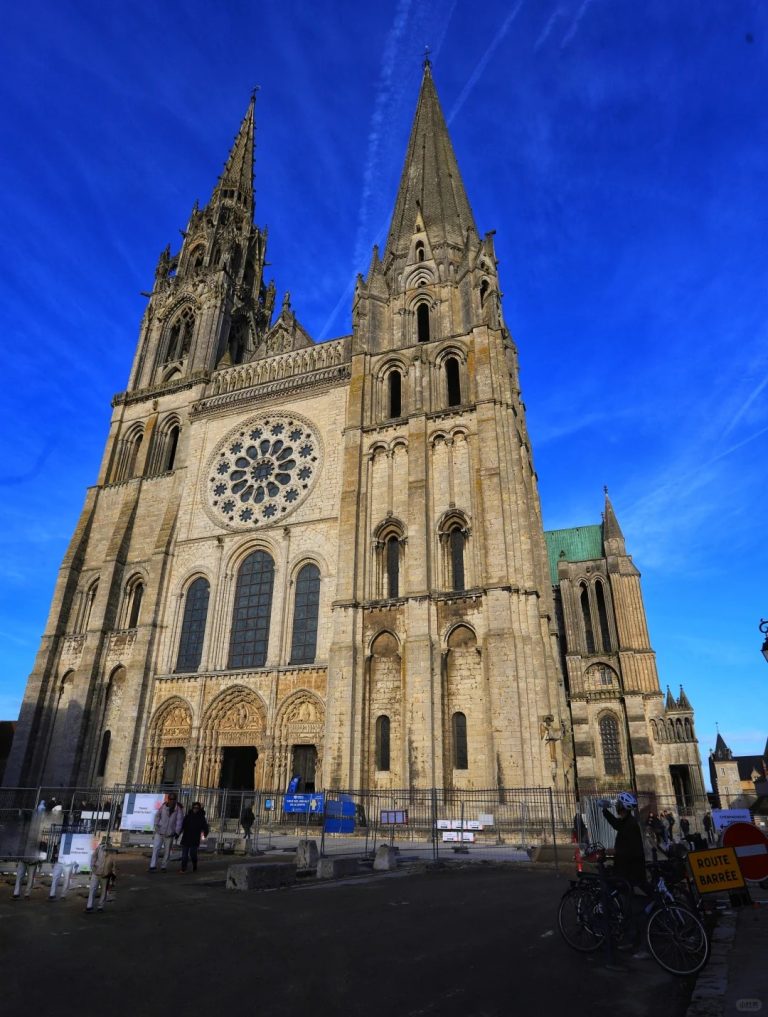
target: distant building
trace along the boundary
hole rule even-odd
[[[712,789],[722,808],[736,807],[753,804],[759,794],[756,785],[763,785],[768,778],[768,739],[761,755],[749,755],[735,756],[725,742],[722,735],[718,733],[715,748],[709,755],[709,768]]]

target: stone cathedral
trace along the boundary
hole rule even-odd
[[[159,259],[126,390],[116,396],[103,459],[59,573],[49,620],[28,686],[5,775],[5,785],[189,784],[212,787],[281,789],[297,774],[301,789],[513,788],[602,789],[630,787],[684,799],[704,792],[692,710],[684,692],[662,695],[645,618],[639,578],[606,492],[603,523],[545,533],[519,381],[517,350],[503,318],[492,232],[479,235],[427,62],[385,249],[374,249],[367,274],[356,279],[350,335],[316,344],[265,275],[267,232],[254,224],[252,101],[208,204],[194,206],[178,253],[166,247]]]

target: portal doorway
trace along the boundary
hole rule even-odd
[[[254,774],[258,753],[256,747],[225,747],[222,751],[222,761],[220,777],[220,787],[233,790],[253,791],[254,787]]]
[[[176,786],[181,785],[183,778],[183,773],[186,753],[184,748],[180,747],[172,747],[164,750],[161,784]]]
[[[294,745],[292,755],[292,767],[291,776],[300,778],[296,791],[300,793],[311,793],[316,790],[315,781],[317,762],[317,751],[315,745]]]

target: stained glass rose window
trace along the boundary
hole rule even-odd
[[[249,529],[280,520],[302,503],[315,483],[320,463],[320,439],[313,426],[303,418],[282,413],[272,413],[249,419],[232,431],[217,445],[209,464],[205,479],[207,512],[215,522],[233,529]]]

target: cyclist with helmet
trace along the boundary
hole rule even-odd
[[[633,793],[626,791],[618,793],[615,805],[617,815],[615,817],[605,804],[602,811],[603,818],[616,830],[613,874],[622,878],[634,885],[643,886],[646,879],[646,867],[643,837],[639,824],[632,811],[637,805],[637,798]]]

